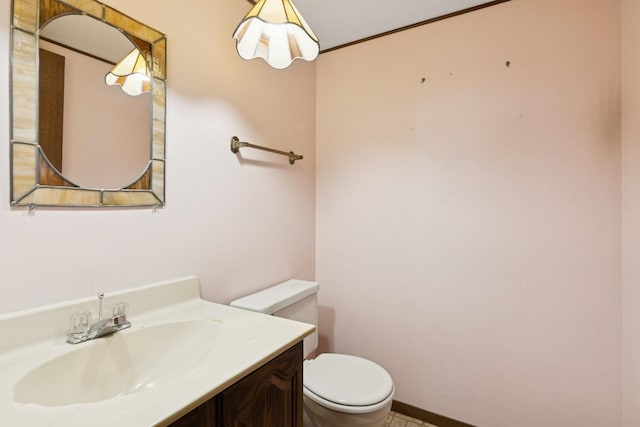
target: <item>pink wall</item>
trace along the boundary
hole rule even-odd
[[[620,7],[616,0],[516,0],[498,6],[322,55],[317,66],[317,216],[316,277],[319,282],[324,348],[365,356],[387,367],[397,384],[397,400],[481,426],[501,427],[558,426],[620,426],[621,403],[621,288]]]
[[[637,257],[640,252],[640,82],[638,78],[640,74],[640,28],[637,23],[640,18],[640,3],[636,0],[622,0],[622,51],[623,57],[622,78],[624,91],[623,102],[623,190],[622,232],[623,254],[622,262],[623,280],[623,391],[623,426],[634,427],[640,425],[640,337],[638,333],[640,326],[640,264]]]
[[[0,313],[33,306],[130,287],[187,274],[201,275],[204,298],[223,302],[291,277],[314,279],[315,167],[314,151],[315,113],[315,65],[301,62],[285,71],[274,71],[262,62],[239,59],[231,35],[249,7],[245,2],[215,2],[199,0],[188,3],[164,0],[108,1],[116,9],[168,34],[167,152],[167,206],[155,213],[151,209],[105,210],[37,209],[31,217],[23,208],[9,208],[9,111],[8,96],[9,0],[0,0],[0,96],[0,266]],[[285,158],[255,151],[243,151],[243,162],[229,151],[229,142],[232,135],[257,143],[302,153],[306,158],[292,167]]]

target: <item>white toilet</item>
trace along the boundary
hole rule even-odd
[[[394,391],[393,381],[387,371],[373,362],[359,357],[340,354],[322,353],[314,359],[304,361],[303,377],[304,427],[382,427],[391,407]],[[318,283],[293,279],[231,302],[231,306],[313,324],[317,326],[317,294],[319,287]],[[318,330],[304,339],[304,358],[308,357],[318,347]]]

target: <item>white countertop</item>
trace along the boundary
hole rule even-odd
[[[65,342],[69,314],[80,310],[95,309],[98,300],[89,298],[12,314],[0,316],[0,425],[13,427],[28,426],[58,426],[62,427],[117,426],[139,427],[169,424],[292,346],[314,331],[313,325],[287,320],[204,301],[199,296],[199,285],[197,277],[188,277],[104,296],[106,302],[127,301],[130,305],[128,320],[132,322],[132,327],[115,334],[135,334],[146,328],[169,323],[195,321],[213,323],[214,342],[203,342],[202,346],[210,347],[194,367],[180,375],[170,375],[148,384],[144,388],[131,393],[96,402],[78,403],[61,406],[47,406],[31,403],[16,402],[15,385],[33,370],[53,359],[93,345],[104,345],[97,341],[114,339],[115,335],[73,345]],[[99,361],[87,360],[86,365],[77,369],[100,369]],[[42,387],[57,387],[43,382]],[[167,353],[175,349],[168,345]]]

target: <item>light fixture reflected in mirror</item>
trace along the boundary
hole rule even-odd
[[[287,68],[294,60],[300,58],[311,62],[319,55],[319,44],[318,39],[290,0],[259,0],[240,23],[233,36],[236,40],[236,47],[240,56],[245,59],[262,58],[271,66],[277,69]]]
[[[105,75],[105,83],[110,86],[117,85],[127,94],[133,96],[137,96],[145,92],[150,92],[151,86],[150,72],[147,62],[139,49],[134,48],[128,55],[112,68],[110,72]]]

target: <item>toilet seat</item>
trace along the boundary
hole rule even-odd
[[[382,408],[390,402],[393,396],[394,388],[390,375],[380,366],[369,360],[351,355],[324,353],[312,360],[305,362],[303,378],[304,385],[303,392],[306,397],[327,408],[342,412],[353,413],[363,413],[372,412]]]

